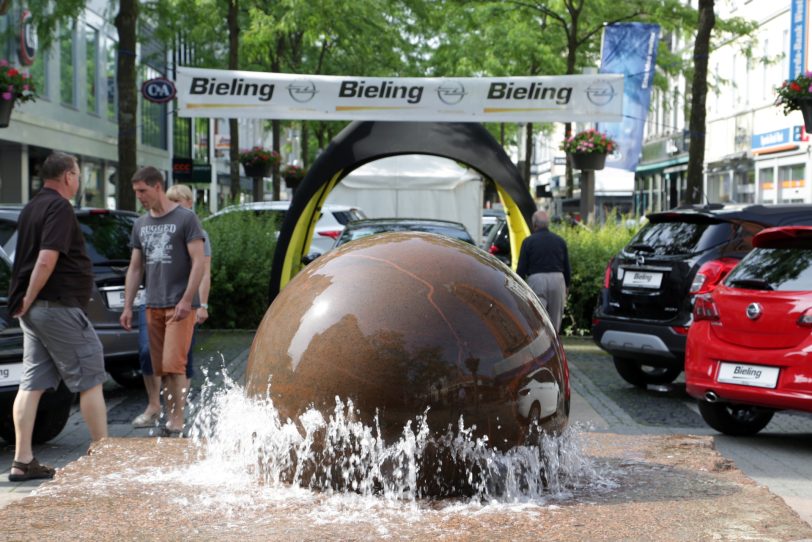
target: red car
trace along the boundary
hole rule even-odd
[[[812,412],[812,226],[793,226],[764,229],[753,238],[754,249],[730,273],[716,289],[695,299],[693,322],[688,333],[685,368],[687,393],[699,400],[699,409],[706,422],[716,430],[731,435],[753,435],[768,424],[776,410],[796,410]]]

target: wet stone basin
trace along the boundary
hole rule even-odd
[[[680,540],[812,540],[812,530],[782,500],[752,482],[713,449],[711,437],[675,436],[628,436],[587,432],[584,437],[587,454],[612,474],[615,484],[610,488],[579,490],[553,498],[513,503],[486,503],[455,500],[397,501],[346,494],[318,493],[299,488],[266,487],[253,481],[249,472],[243,477],[203,467],[196,444],[189,439],[109,439],[101,443],[88,455],[60,470],[55,480],[42,485],[35,494],[1,509],[4,539],[11,540],[336,540]]]

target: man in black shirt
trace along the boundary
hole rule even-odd
[[[85,241],[71,203],[80,186],[80,172],[76,158],[56,151],[46,159],[41,169],[44,185],[21,212],[18,223],[18,236],[9,297],[9,313],[19,318],[24,337],[23,372],[13,409],[16,442],[14,459],[8,480],[15,481],[53,477],[55,469],[38,463],[32,454],[32,435],[38,405],[44,390],[57,387],[62,379],[70,391],[80,393],[80,408],[93,442],[107,436],[106,409],[102,389],[106,377],[101,343],[85,313],[93,285],[92,264],[86,252]]]
[[[566,243],[561,237],[549,231],[549,217],[546,211],[540,209],[532,216],[532,224],[534,232],[523,241],[517,266],[517,274],[522,277],[537,295],[548,313],[555,329],[559,332],[571,274]]]

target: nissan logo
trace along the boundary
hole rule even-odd
[[[762,306],[758,303],[752,303],[747,306],[745,313],[747,317],[752,320],[756,320],[761,316],[762,312]]]

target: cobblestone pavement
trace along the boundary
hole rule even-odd
[[[619,377],[609,357],[587,339],[567,338],[564,343],[569,362],[573,397],[571,422],[584,424],[591,431],[633,435],[691,434],[714,436],[716,448],[737,465],[744,473],[782,498],[812,526],[812,435],[812,415],[778,413],[764,431],[753,438],[734,438],[720,435],[706,426],[698,413],[694,401],[684,393],[684,381],[679,380],[673,385],[642,390],[634,388]],[[222,368],[232,379],[241,380],[253,332],[201,332],[196,348],[197,374],[193,380],[191,401],[206,376],[215,381],[222,380]],[[125,390],[111,381],[105,387],[110,435],[116,437],[146,437],[152,430],[131,428],[130,422],[147,405],[143,391]],[[90,439],[75,404],[67,427],[57,438],[36,448],[35,454],[42,461],[61,468],[84,454]],[[0,448],[0,507],[31,492],[39,482],[13,483],[7,482],[7,473],[13,457],[13,446],[4,443]]]
[[[587,413],[587,422],[597,419],[597,423],[593,423],[594,430],[623,434],[655,435],[662,434],[713,435],[716,448],[754,481],[767,487],[801,515],[803,519],[812,526],[812,446],[812,414],[778,412],[767,427],[754,437],[732,437],[720,434],[706,425],[698,412],[695,400],[686,395],[683,375],[671,386],[651,386],[646,390],[637,389],[624,381],[616,372],[611,357],[598,348],[590,339],[567,338],[565,342],[574,396],[587,404],[573,413],[572,420],[578,422],[579,413]]]

